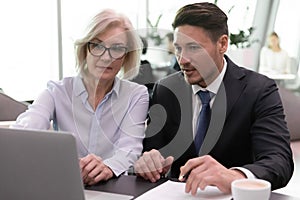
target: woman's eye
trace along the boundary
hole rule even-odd
[[[110,49],[114,51],[122,51],[124,48],[125,47],[119,46],[111,46]]]
[[[104,46],[100,44],[97,44],[93,47],[96,48],[98,50],[103,50],[104,48]]]

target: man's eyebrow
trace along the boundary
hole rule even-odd
[[[191,45],[196,45],[201,46],[199,43],[195,42],[190,42],[186,44],[186,46]]]
[[[190,45],[197,45],[202,46],[198,43],[196,42],[189,42],[184,44],[185,46]],[[175,42],[175,43],[172,44],[174,45],[181,46],[179,44]]]

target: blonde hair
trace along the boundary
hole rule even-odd
[[[279,40],[279,36],[274,30],[269,36],[267,40],[268,40],[268,48],[272,49],[271,48],[273,47],[270,45],[270,41],[271,37],[276,37],[278,40],[278,48],[281,49],[279,42],[281,42]]]
[[[139,71],[141,50],[142,48],[142,43],[138,34],[134,29],[132,24],[129,19],[129,18],[122,14],[116,12],[110,9],[106,9],[96,15],[92,19],[90,23],[87,27],[86,33],[84,37],[75,41],[75,47],[76,67],[77,71],[82,75],[84,75],[84,71],[87,69],[87,65],[86,58],[88,49],[87,48],[87,43],[93,39],[98,35],[104,32],[109,28],[116,26],[123,27],[126,33],[128,40],[127,42],[128,52],[125,56],[124,60],[123,65],[118,75],[120,78],[127,79],[132,79],[137,75]]]

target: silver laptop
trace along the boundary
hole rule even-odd
[[[132,196],[84,190],[80,172],[77,154],[75,138],[71,135],[63,132],[28,130],[18,129],[0,128],[0,178],[1,182],[0,187],[0,199],[15,200],[62,200],[107,199],[130,199]]]

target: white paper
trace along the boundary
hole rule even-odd
[[[133,196],[119,194],[113,193],[104,192],[88,190],[84,190],[85,198],[85,200],[117,200],[129,200],[133,198]]]
[[[208,200],[212,199],[225,200],[229,200],[232,198],[230,194],[225,194],[220,191],[217,187],[209,186],[206,187],[203,191],[199,189],[198,190],[196,196],[193,196],[189,193],[185,193],[185,183],[170,181],[170,180],[150,190],[137,198],[135,199],[138,200],[160,199],[169,200],[196,200],[203,199]]]

